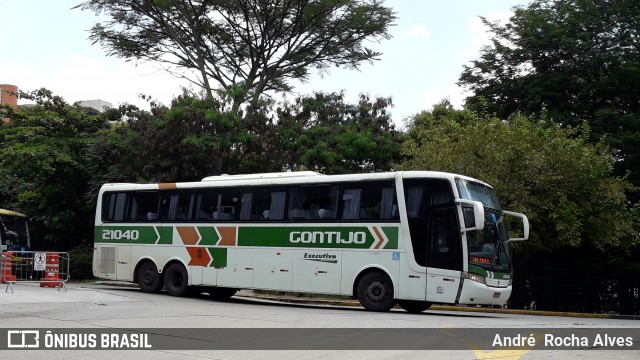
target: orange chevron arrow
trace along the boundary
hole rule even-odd
[[[212,259],[209,254],[206,248],[200,247],[194,248],[196,247],[186,247],[191,259],[188,264],[190,266],[208,266]]]
[[[176,229],[184,245],[196,245],[200,239],[200,236],[195,227],[191,226],[186,226],[188,227],[176,227]]]
[[[217,230],[220,235],[220,239],[217,245],[220,246],[236,246],[236,240],[237,228],[235,227],[217,227]]]

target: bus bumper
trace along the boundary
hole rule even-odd
[[[459,300],[459,304],[472,305],[497,305],[501,306],[505,304],[511,295],[512,289],[512,285],[504,288],[490,287],[484,284],[474,281],[465,278]]]

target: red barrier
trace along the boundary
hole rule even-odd
[[[64,285],[61,281],[60,273],[59,254],[47,254],[45,276],[41,278],[40,287],[60,287]]]

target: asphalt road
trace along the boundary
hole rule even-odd
[[[640,321],[636,320],[523,315],[519,314],[432,310],[419,314],[409,314],[401,310],[393,310],[387,313],[372,313],[356,307],[321,304],[288,303],[252,298],[248,291],[225,302],[212,301],[206,295],[184,298],[177,298],[162,294],[145,294],[135,288],[87,284],[67,284],[68,292],[26,284],[13,286],[14,292],[5,292],[5,285],[0,286],[0,329],[91,329],[98,330],[148,328],[181,329],[197,328],[206,329],[234,328],[261,329],[301,329],[348,329],[349,336],[357,333],[357,329],[381,329],[391,333],[405,329],[429,328],[438,335],[455,336],[456,331],[471,329],[478,332],[494,332],[498,329],[514,328],[536,333],[536,329],[622,329],[633,334],[635,347],[640,336]],[[603,350],[584,348],[580,350],[542,350],[535,348],[504,349],[498,346],[494,349],[476,348],[472,342],[459,348],[444,351],[406,350],[341,350],[319,347],[315,350],[163,350],[158,348],[147,350],[0,350],[0,359],[14,359],[18,356],[41,359],[78,358],[111,359],[115,356],[136,359],[250,359],[274,358],[281,359],[430,359],[545,359],[549,358],[572,359],[640,359],[640,350]],[[375,348],[380,343],[373,339],[370,345]],[[185,335],[177,330],[180,337]]]

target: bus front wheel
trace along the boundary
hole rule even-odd
[[[158,272],[157,268],[153,262],[147,261],[141,265],[138,271],[137,276],[138,284],[140,288],[143,292],[150,293],[157,293],[161,291],[163,284],[161,276]]]
[[[172,296],[182,296],[186,294],[188,286],[188,276],[187,271],[182,264],[178,263],[172,263],[166,270],[164,274],[164,282],[165,288],[168,294]]]
[[[430,308],[432,304],[428,302],[422,301],[401,300],[397,302],[399,303],[398,304],[401,308],[410,313],[420,313]]]
[[[364,308],[371,311],[387,311],[395,305],[394,292],[393,285],[390,278],[386,274],[379,272],[372,272],[363,276],[358,283],[357,292],[357,296],[359,301]]]

